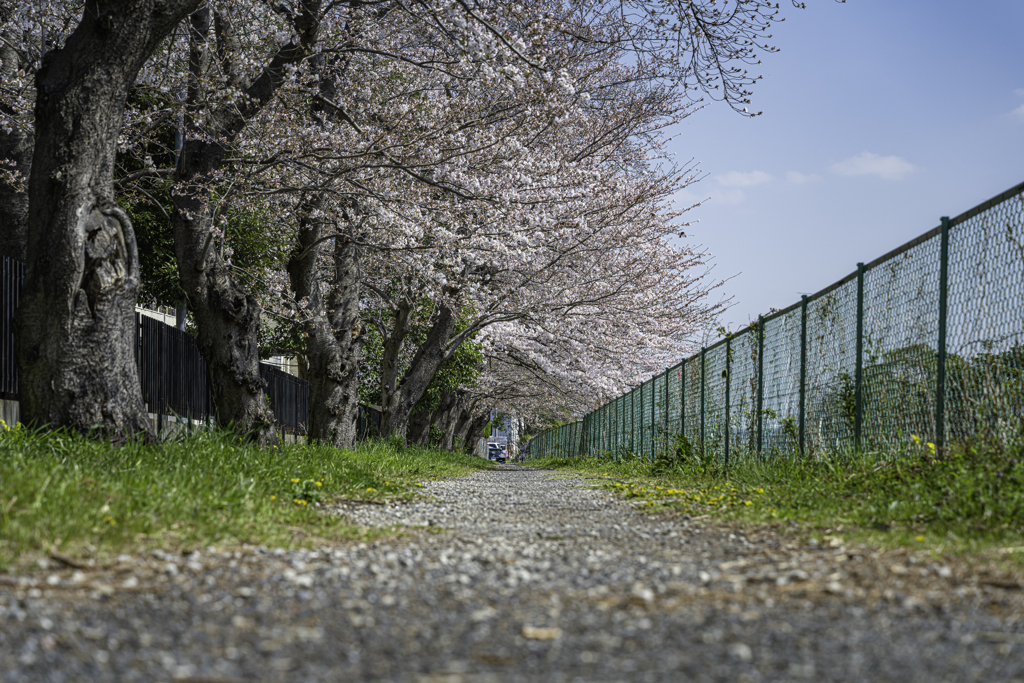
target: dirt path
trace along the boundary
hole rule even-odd
[[[510,466],[460,479],[425,484],[435,500],[407,504],[351,506],[341,511],[363,525],[421,525],[400,538],[290,553],[253,548],[178,556],[123,557],[110,567],[49,569],[24,577],[0,577],[0,680],[9,681],[480,681],[915,681],[1024,680],[1024,590],[1012,574],[981,574],[902,551],[882,554],[830,540],[818,546],[799,545],[769,530],[744,532],[670,515],[647,515],[583,481],[548,472]]]

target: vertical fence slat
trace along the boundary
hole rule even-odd
[[[799,437],[799,454],[804,456],[805,432],[806,381],[807,351],[807,310],[808,296],[803,294],[801,302],[801,333],[799,392],[799,415],[798,419]]]
[[[685,438],[685,393],[686,371],[686,360],[684,359],[681,365],[680,372],[680,424],[679,433],[682,438]]]
[[[945,393],[946,371],[947,337],[948,279],[948,254],[950,217],[941,217],[940,246],[940,261],[938,303],[938,329],[935,408],[935,445],[937,450],[941,451],[945,444]]]
[[[854,427],[854,448],[856,452],[861,452],[861,438],[863,415],[863,332],[864,310],[864,277],[865,269],[863,263],[857,263],[857,308],[856,331],[856,345]]]
[[[763,423],[764,409],[763,402],[764,380],[764,341],[765,333],[764,320],[763,316],[759,316],[757,328],[757,360],[758,364],[757,375],[757,393],[756,400],[757,420],[756,424],[757,434],[757,451],[759,455],[763,455]]]
[[[705,399],[706,377],[706,348],[701,348],[701,376],[700,399],[700,451],[703,456],[705,449]]]
[[[731,345],[732,339],[729,335],[726,339],[725,382],[725,423],[724,446],[724,456],[726,468],[728,466],[730,451],[730,434],[731,430],[730,417],[730,397],[731,375]]]

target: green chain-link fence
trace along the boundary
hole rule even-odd
[[[653,457],[679,434],[693,446],[722,459],[787,452],[892,451],[916,439],[939,447],[977,435],[1006,441],[1019,432],[1024,422],[1024,182],[928,232],[868,264],[859,264],[856,272],[785,309],[760,318],[746,330],[719,341],[573,423],[543,432],[531,441],[532,457],[592,455]]]

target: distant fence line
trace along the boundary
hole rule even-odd
[[[535,457],[608,454],[652,457],[683,435],[695,449],[723,458],[791,452],[883,451],[929,441],[939,449],[977,434],[1005,441],[1019,434],[1024,420],[1024,182],[899,247],[826,288],[706,348],[573,423],[545,431],[532,439],[529,452]]]
[[[158,434],[164,431],[165,421],[182,419],[188,422],[209,422],[214,415],[206,365],[193,335],[136,311],[134,354],[139,373],[142,395],[149,412],[156,415]],[[13,320],[20,298],[24,275],[24,265],[19,261],[3,256],[0,260],[0,399],[18,401],[18,387]],[[271,364],[260,363],[260,374],[265,383],[264,391],[280,431],[299,437],[307,435],[309,408],[309,382],[283,371]],[[379,434],[380,414],[376,409],[360,405],[358,415],[357,434],[361,440]]]

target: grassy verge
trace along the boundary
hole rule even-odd
[[[120,447],[61,432],[35,433],[17,429],[0,432],[0,571],[40,553],[58,551],[71,554],[106,554],[134,547],[200,547],[215,544],[251,543],[285,547],[314,544],[325,540],[366,536],[371,532],[350,526],[339,516],[320,514],[317,508],[340,499],[408,498],[415,495],[418,480],[463,475],[492,465],[477,457],[401,445],[386,441],[366,442],[353,452],[301,444],[259,449],[226,432],[202,432],[160,447],[138,443]]]
[[[690,448],[681,442],[673,453],[663,455],[653,463],[632,457],[618,462],[594,459],[542,460],[528,464],[607,477],[604,486],[651,509],[674,509],[694,516],[709,515],[740,522],[795,526],[807,534],[838,533],[883,545],[939,546],[956,551],[982,550],[998,546],[1024,560],[1024,449],[1020,445],[1009,447],[976,443],[959,446],[940,456],[930,444],[920,444],[898,454],[837,455],[824,458],[777,457],[771,460],[743,459],[727,468],[718,463],[689,456]]]

